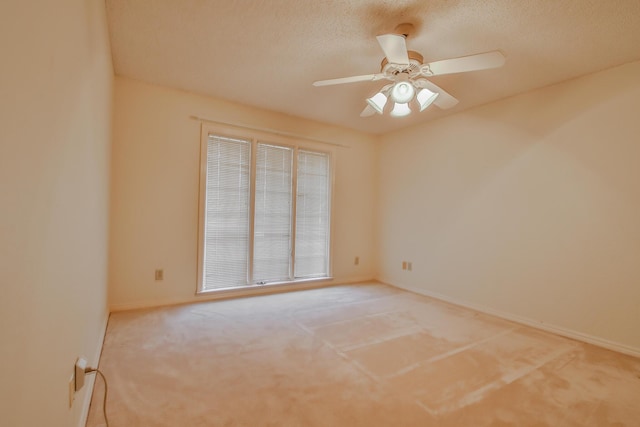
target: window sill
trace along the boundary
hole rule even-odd
[[[278,282],[271,282],[263,284],[256,284],[241,286],[203,290],[196,292],[196,296],[226,295],[231,294],[241,296],[250,295],[260,293],[276,292],[282,290],[287,290],[304,289],[314,287],[323,284],[324,282],[329,283],[334,279],[330,276],[306,279],[300,279],[292,281]]]

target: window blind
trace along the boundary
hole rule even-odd
[[[210,135],[208,139],[207,150],[206,178],[203,277],[203,290],[247,285],[249,230],[250,166],[250,156],[251,142],[243,140]]]
[[[329,221],[330,215],[329,196],[329,154],[299,150],[297,166],[296,215],[295,260],[295,278],[302,278],[327,276],[329,267]]]
[[[291,148],[258,143],[256,153],[255,203],[253,275],[253,282],[286,281],[291,280],[292,188],[292,170],[293,152]]]

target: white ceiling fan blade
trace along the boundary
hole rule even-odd
[[[497,51],[490,52],[457,58],[438,61],[423,65],[422,70],[423,74],[428,76],[458,73],[501,67],[505,62],[505,57],[501,52]]]
[[[384,74],[374,74],[354,76],[348,77],[317,81],[312,84],[315,86],[324,86],[342,84],[355,82],[366,81],[374,81],[379,80],[385,77]]]
[[[389,63],[406,65],[409,64],[409,59],[407,50],[405,37],[401,35],[391,34],[384,34],[376,37]]]
[[[374,115],[376,112],[374,108],[369,105],[368,104],[360,114],[361,117],[368,117]]]
[[[414,84],[419,87],[428,89],[432,92],[438,93],[437,97],[433,103],[437,106],[442,109],[448,109],[453,107],[458,104],[458,100],[443,89],[431,82],[425,79],[415,80]]]

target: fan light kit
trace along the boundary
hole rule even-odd
[[[425,78],[433,76],[494,68],[502,66],[505,61],[504,55],[498,51],[494,51],[452,59],[448,59],[424,64],[422,55],[418,52],[406,50],[406,38],[413,30],[413,24],[401,24],[396,28],[395,33],[377,36],[377,40],[385,55],[381,65],[381,72],[377,74],[364,75],[319,81],[313,82],[314,86],[323,86],[365,81],[375,81],[385,79],[393,82],[384,86],[371,97],[366,99],[367,105],[360,115],[364,117],[383,113],[388,110],[391,116],[398,117],[409,115],[412,111],[411,105],[423,112],[432,103],[442,109],[453,108],[459,101],[441,88]],[[387,107],[390,98],[394,107]]]
[[[412,82],[408,81],[401,81],[391,85],[384,86],[378,93],[365,101],[378,113],[382,115],[389,96],[395,104],[390,114],[395,117],[405,116],[411,113],[411,109],[409,103],[415,98],[419,107],[419,112],[425,109],[435,101],[439,94],[432,91],[426,88],[415,88]]]

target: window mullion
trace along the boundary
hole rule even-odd
[[[253,284],[254,282],[253,272],[254,266],[254,240],[255,218],[255,206],[256,184],[256,164],[257,142],[255,138],[251,140],[250,161],[250,178],[249,182],[250,188],[249,215],[249,237],[248,248],[249,250],[248,259],[247,284]]]

